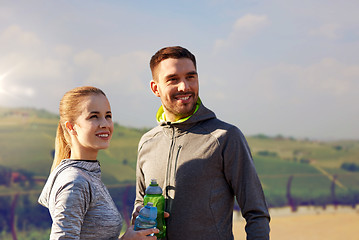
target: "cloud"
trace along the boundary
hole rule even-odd
[[[230,85],[227,91],[231,99],[227,101],[231,113],[221,113],[229,120],[236,123],[238,121],[245,129],[247,133],[265,132],[272,135],[280,133],[302,137],[325,138],[335,138],[348,137],[356,139],[359,133],[354,127],[359,117],[359,113],[356,106],[359,101],[359,96],[357,92],[359,88],[359,63],[350,64],[333,58],[324,58],[310,65],[286,63],[275,63],[254,72],[246,74],[246,80]],[[240,120],[236,116],[240,116]]]
[[[62,57],[70,57],[73,53],[73,51],[72,47],[64,44],[60,44],[56,46],[55,45],[54,51],[57,56]]]
[[[15,48],[22,47],[27,47],[40,46],[41,42],[37,35],[35,33],[23,30],[20,26],[16,25],[12,25],[8,27],[0,34],[0,43],[4,46]]]
[[[311,89],[317,92],[325,93],[337,97],[342,97],[354,93],[359,86],[358,82],[359,76],[359,65],[347,65],[338,61],[338,60],[331,58],[325,58],[318,63],[306,68],[304,72],[306,79],[307,80],[302,82],[306,84],[302,88],[306,87],[308,90]]]
[[[220,39],[216,40],[214,48],[215,52],[228,48],[233,47],[237,47],[239,46],[251,38],[259,31],[264,27],[270,23],[266,15],[258,15],[248,14],[236,20],[232,27],[232,31],[229,33],[228,37],[224,39]]]
[[[21,84],[13,83],[15,82],[10,81],[12,73],[17,69],[13,68],[8,70],[0,75],[0,98],[2,103],[6,103],[6,102],[15,100],[20,101],[18,100],[23,101],[24,97],[26,98],[29,97],[33,97],[35,93],[35,92],[34,88],[30,87],[25,87]]]
[[[226,121],[243,124],[243,129],[256,133],[292,133],[310,136],[326,135],[333,129],[339,129],[345,125],[349,127],[350,123],[333,119],[332,113],[347,119],[359,119],[354,115],[359,96],[354,90],[358,89],[358,26],[357,1],[352,0],[333,3],[322,1],[318,3],[285,1],[229,1],[225,4],[216,1],[192,4],[192,10],[174,16],[166,21],[160,21],[164,16],[153,12],[166,12],[165,17],[170,15],[171,5],[138,7],[134,5],[112,4],[100,4],[101,11],[93,12],[94,6],[87,8],[76,4],[70,12],[67,4],[37,5],[38,12],[24,11],[29,5],[26,1],[16,5],[9,1],[0,11],[0,77],[10,69],[14,70],[0,81],[0,105],[34,106],[56,111],[60,99],[65,91],[80,85],[95,85],[104,90],[109,98],[115,114],[124,124],[134,126],[147,126],[155,124],[154,115],[161,100],[153,96],[149,87],[151,75],[148,64],[151,54],[162,46],[178,44],[189,47],[198,56],[201,95],[205,104]],[[333,124],[319,132],[312,132],[328,120]],[[354,136],[353,129],[343,131],[342,136]],[[60,14],[66,10],[66,19]],[[81,16],[74,14],[81,9]],[[186,26],[186,28],[174,28],[174,26]],[[158,28],[149,30],[155,24]],[[117,13],[125,10],[125,15]],[[306,121],[306,127],[300,126]]]
[[[131,52],[117,56],[112,56],[106,57],[92,50],[86,50],[79,53],[74,56],[74,63],[77,69],[82,72],[85,83],[99,86],[112,85],[113,88],[117,88],[126,89],[125,94],[127,94],[145,89],[143,76],[146,70],[147,72],[148,61],[150,54],[146,52],[137,51]]]
[[[310,35],[315,36],[319,36],[324,37],[330,39],[338,39],[340,36],[338,32],[340,29],[340,25],[335,23],[327,23],[329,24],[324,24],[319,27],[319,28],[311,30],[309,33]]]
[[[79,53],[74,56],[74,63],[79,66],[84,67],[94,67],[98,66],[102,67],[104,60],[102,56],[94,51],[90,49],[89,49]]]
[[[255,86],[263,91],[261,96],[266,96],[267,99],[280,97],[284,94],[298,97],[306,95],[328,96],[337,98],[344,97],[348,95],[354,95],[359,86],[357,79],[359,79],[359,65],[347,65],[332,58],[326,58],[309,66],[296,65],[296,64],[281,63],[261,70],[255,74],[252,84],[253,88]]]
[[[149,92],[148,84],[150,80],[148,61],[151,55],[147,52],[137,50],[117,55],[110,56],[91,48],[83,50],[70,45],[59,42],[43,44],[41,39],[35,34],[17,25],[12,25],[5,28],[0,34],[0,44],[7,47],[0,50],[0,96],[1,104],[11,106],[25,106],[29,105],[43,107],[47,109],[57,109],[58,101],[65,92],[74,87],[84,85],[92,85],[100,87],[108,93],[108,96],[115,96],[116,100],[123,103],[127,101],[128,108],[135,108],[137,104],[141,104],[141,100],[144,94]]]

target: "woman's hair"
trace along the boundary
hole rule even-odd
[[[62,160],[70,157],[71,153],[71,138],[65,126],[66,121],[73,123],[81,113],[80,104],[84,97],[100,94],[106,96],[103,91],[95,87],[88,86],[84,86],[75,88],[67,92],[62,98],[60,102],[59,110],[60,118],[57,130],[55,142],[55,151],[53,163],[51,168],[51,172],[59,165]]]

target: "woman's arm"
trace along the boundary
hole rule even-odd
[[[53,221],[51,232],[50,239],[80,239],[80,233],[84,218],[90,204],[91,198],[90,190],[90,186],[88,182],[84,180],[78,180],[69,182],[65,184],[58,187],[54,187],[51,198],[51,203],[49,206],[50,213]]]

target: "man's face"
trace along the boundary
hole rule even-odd
[[[173,122],[191,115],[194,111],[198,97],[199,86],[198,79],[198,75],[195,67],[192,61],[187,58],[181,58],[179,59],[169,58],[160,62],[158,66],[154,70],[157,78],[151,81],[151,89],[156,96],[160,97],[166,116],[166,120]]]

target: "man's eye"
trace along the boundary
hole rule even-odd
[[[107,118],[111,119],[112,117],[112,115],[106,115],[106,119]]]

